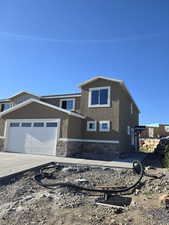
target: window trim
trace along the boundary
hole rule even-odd
[[[101,87],[89,88],[88,102],[88,106],[89,108],[102,107],[110,107],[110,90],[111,90],[110,86],[103,86],[105,87]],[[94,104],[96,105],[91,104],[92,91],[99,90],[99,91],[103,89],[108,89],[108,95],[107,104]]]
[[[94,121],[87,121],[87,131],[91,132],[95,132],[97,129],[97,121],[96,120]],[[90,123],[91,123],[95,124],[95,128],[93,129],[90,128]]]
[[[130,137],[131,133],[131,128],[128,124],[127,129],[127,133]]]
[[[110,132],[110,121],[106,120],[108,121],[99,121],[99,131],[102,132]],[[108,125],[108,130],[102,129],[101,125],[104,123],[107,123]]]
[[[64,110],[70,111],[74,111],[75,109],[75,100],[76,102],[75,98],[68,98],[64,99],[60,99],[60,108],[64,109],[62,107],[62,102],[64,101],[68,101],[72,100],[73,102],[73,108],[71,110],[65,109]]]
[[[13,107],[13,103],[11,102],[5,102],[1,103],[1,108],[0,106],[1,112],[3,112]],[[3,105],[9,105],[9,108],[5,109],[4,110]],[[2,111],[2,109],[3,109],[3,110]]]

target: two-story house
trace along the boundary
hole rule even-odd
[[[81,93],[59,95],[37,96],[24,91],[8,98],[0,101],[0,147],[1,151],[37,154],[55,155],[60,156],[70,156],[77,153],[89,152],[90,153],[101,153],[117,155],[125,152],[135,150],[137,143],[137,139],[134,128],[139,124],[139,109],[131,96],[123,81],[104,77],[98,76],[80,84]]]

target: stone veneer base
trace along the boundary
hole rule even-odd
[[[119,144],[103,143],[97,143],[71,142],[72,141],[68,142],[60,141],[59,142],[57,146],[56,156],[72,156],[76,154],[86,153],[101,154],[105,154],[109,155],[111,154],[117,156],[121,154]]]

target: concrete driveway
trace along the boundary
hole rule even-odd
[[[75,164],[104,167],[108,167],[127,168],[132,168],[132,163],[124,162],[118,162],[112,161],[114,162],[92,160],[80,159],[73,158],[61,157],[38,155],[25,154],[15,153],[0,152],[0,178],[1,178],[15,174],[24,171],[31,169],[47,164],[51,162],[66,163]]]

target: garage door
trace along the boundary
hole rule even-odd
[[[16,152],[34,154],[56,155],[56,149],[58,133],[58,120],[8,120],[7,123],[6,145],[5,147],[7,151],[12,152]]]

